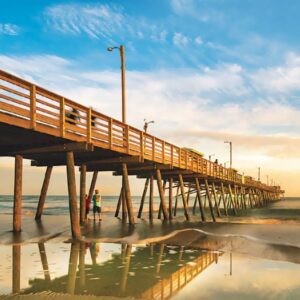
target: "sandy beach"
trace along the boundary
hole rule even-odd
[[[209,299],[224,299],[217,295],[211,285],[215,278],[228,271],[228,266],[233,264],[234,274],[241,274],[249,267],[248,273],[255,273],[250,266],[255,265],[258,272],[267,272],[268,268],[281,270],[285,269],[289,277],[300,275],[300,224],[297,216],[298,202],[274,203],[269,209],[240,214],[236,217],[231,216],[218,219],[216,223],[211,222],[201,223],[198,215],[192,216],[191,221],[185,221],[181,210],[177,218],[167,222],[155,219],[152,223],[145,219],[137,219],[135,226],[124,223],[110,212],[103,213],[101,222],[90,219],[82,228],[82,238],[77,241],[71,238],[69,215],[44,215],[41,221],[36,222],[31,214],[24,214],[22,220],[22,232],[18,234],[11,232],[12,214],[2,214],[0,224],[0,247],[3,254],[0,266],[2,281],[0,288],[1,299],[69,299],[71,292],[73,299],[146,299],[157,298],[153,295],[164,286],[164,290],[180,274],[182,282],[191,281],[171,293],[174,299],[195,299],[196,282],[207,281],[202,292]],[[225,278],[229,285],[235,282],[240,288],[232,295],[232,299],[251,299],[251,295],[257,293],[258,299],[268,299],[265,295],[261,298],[261,293],[253,287],[250,294],[243,293],[243,284],[238,277]],[[286,287],[279,279],[281,273],[276,271],[268,280],[280,281],[276,297],[285,291]],[[220,286],[221,295],[226,295],[228,292],[225,284]],[[149,278],[140,283],[137,288],[135,282],[140,277]],[[281,210],[285,210],[283,219],[276,217]],[[83,275],[87,286],[82,290]],[[10,289],[18,291],[15,295],[10,295]],[[94,285],[94,280],[99,280],[99,286]],[[289,282],[294,287],[298,286],[296,282]],[[126,282],[126,288],[121,288]],[[104,273],[107,280],[103,280]]]

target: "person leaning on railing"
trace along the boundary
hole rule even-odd
[[[80,116],[78,115],[80,115],[78,110],[74,108],[73,107],[71,112],[66,112],[65,115],[67,119],[66,120],[67,123],[74,125],[76,125],[76,123],[80,121]]]

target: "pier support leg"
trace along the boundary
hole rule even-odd
[[[158,215],[158,219],[161,219],[162,207],[162,202],[160,202],[159,210]],[[163,192],[165,196],[166,182],[168,181],[164,180],[163,181]]]
[[[237,213],[234,202],[234,199],[235,197],[232,192],[231,186],[230,184],[228,185],[229,191],[230,203],[231,203],[234,214],[236,215]]]
[[[135,224],[134,215],[132,204],[129,182],[127,165],[128,164],[124,163],[122,165],[123,176],[123,180],[124,186],[123,186],[126,198],[126,204],[128,212],[129,224]]]
[[[164,192],[163,187],[161,175],[161,173],[159,169],[156,170],[157,183],[160,197],[162,208],[162,209],[164,220],[168,220],[168,214],[167,207],[166,205]]]
[[[215,204],[217,212],[218,217],[221,217],[220,210],[219,208],[217,195],[214,182],[212,184],[212,189],[215,201]]]
[[[212,200],[211,198],[212,196],[209,190],[209,187],[208,182],[205,178],[205,184],[206,192],[208,200],[210,210],[213,222],[216,222],[216,219],[214,214]]]
[[[52,166],[48,166],[46,170],[46,171],[42,187],[40,195],[36,213],[35,218],[35,220],[40,220],[43,212],[45,202],[49,184],[52,171],[53,167]]]
[[[120,194],[119,197],[116,210],[115,215],[115,217],[118,217],[122,201],[122,199],[123,187],[121,186]]]
[[[154,186],[154,178],[152,174],[150,177],[150,187],[149,204],[149,220],[153,221],[153,202]]]
[[[173,178],[171,177],[169,177],[169,216],[170,220],[173,218],[172,213],[173,197]]]
[[[16,232],[20,232],[21,230],[22,207],[22,183],[23,163],[23,157],[19,155],[15,155],[15,168],[14,197],[13,218],[13,231]]]
[[[74,156],[73,152],[67,152],[66,156],[67,158],[67,176],[68,184],[69,202],[69,206],[71,225],[72,237],[75,238],[80,238],[81,234],[80,229],[78,214],[77,199],[76,188],[75,171],[74,160]]]
[[[224,186],[222,182],[221,183],[221,196],[223,203],[225,215],[228,216],[227,204],[225,199]]]
[[[188,209],[188,205],[185,193],[184,184],[183,179],[181,174],[178,175],[179,179],[180,185],[182,197],[184,209],[184,212],[186,220],[190,220],[189,212]]]
[[[94,171],[93,174],[92,180],[90,185],[88,197],[89,201],[91,201],[93,196],[96,185],[98,175],[98,171]]]
[[[141,201],[139,210],[138,214],[138,218],[141,218],[144,204],[148,188],[149,184],[149,178],[147,178],[145,184],[143,192]]]
[[[176,195],[175,201],[174,212],[174,218],[176,216],[177,212],[178,201],[179,191],[179,186],[177,186]]]
[[[196,199],[198,199],[199,205],[201,216],[202,221],[205,222],[206,222],[206,218],[205,216],[204,209],[201,198],[201,191],[199,182],[198,178],[195,178],[195,182],[196,186],[197,195]]]
[[[86,207],[85,203],[86,187],[86,172],[87,168],[86,165],[81,165],[80,172],[80,224],[84,224],[86,220]]]
[[[126,196],[125,189],[124,176],[122,176],[122,195],[121,199],[122,207],[122,219],[123,223],[126,223],[127,219],[127,211]]]

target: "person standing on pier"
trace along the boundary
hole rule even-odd
[[[93,206],[94,222],[96,219],[96,213],[98,213],[99,221],[103,220],[101,218],[101,208],[102,200],[101,193],[100,195],[98,188],[97,190],[96,188],[95,193],[93,197]]]

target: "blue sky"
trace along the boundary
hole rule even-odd
[[[271,174],[276,181],[285,183],[293,193],[300,193],[289,178],[300,175],[298,170],[300,150],[300,47],[299,38],[300,2],[295,0],[285,1],[257,0],[186,0],[68,1],[12,0],[3,2],[0,13],[0,68],[18,75],[99,110],[104,113],[120,119],[120,90],[119,57],[117,52],[107,52],[106,47],[123,44],[126,48],[128,119],[130,124],[142,128],[144,118],[155,120],[155,125],[150,128],[151,132],[181,146],[191,146],[208,154],[216,154],[220,162],[228,162],[228,149],[224,146],[223,139],[230,139],[234,142],[235,156],[235,167],[254,176],[257,172],[257,166],[261,166],[265,176]]]

